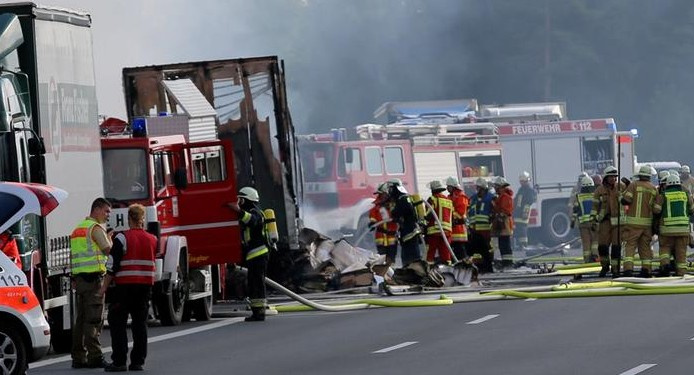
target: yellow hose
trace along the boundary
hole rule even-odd
[[[438,300],[399,300],[377,299],[362,299],[336,304],[324,305],[322,306],[338,307],[360,305],[366,305],[358,309],[363,309],[371,307],[427,307],[452,305],[454,301],[442,294]],[[314,307],[306,305],[295,305],[276,305],[272,307],[279,312],[295,312],[316,310]]]

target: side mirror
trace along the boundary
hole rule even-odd
[[[187,188],[187,183],[188,183],[186,170],[183,168],[179,168],[175,170],[174,175],[174,184],[177,189],[181,190]]]
[[[35,138],[33,137],[28,139],[28,150],[30,155],[35,156],[44,155],[46,152],[45,145],[43,141],[43,138]]]

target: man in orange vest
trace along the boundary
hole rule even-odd
[[[494,218],[492,228],[492,235],[498,237],[499,248],[502,260],[502,267],[511,267],[513,264],[513,257],[511,245],[511,237],[513,234],[514,225],[512,216],[513,212],[513,191],[509,188],[510,185],[504,177],[498,177],[495,182],[495,188],[497,195],[492,204],[492,210]]]
[[[22,264],[17,245],[16,240],[12,237],[12,233],[8,230],[0,234],[0,250],[14,262],[17,267],[21,270],[22,268]]]
[[[449,193],[449,198],[453,204],[452,235],[451,246],[457,259],[461,260],[467,258],[466,249],[466,244],[468,240],[468,237],[466,225],[467,213],[469,206],[469,198],[463,191],[458,181],[455,177],[449,177],[446,181],[447,189]]]
[[[371,231],[375,231],[374,236],[376,246],[378,254],[386,256],[386,262],[388,266],[394,263],[397,252],[397,233],[398,227],[397,223],[392,220],[391,215],[392,204],[388,199],[388,185],[382,182],[375,193],[374,205],[369,211],[369,218],[370,220],[369,227]]]
[[[144,230],[145,222],[145,207],[139,204],[132,204],[128,210],[128,224],[130,229],[116,235],[107,262],[107,273],[100,294],[104,294],[111,281],[115,281],[115,288],[108,293],[113,293],[112,300],[109,306],[108,319],[110,327],[113,352],[111,356],[113,362],[105,367],[105,372],[138,371],[143,370],[147,349],[147,327],[146,322],[148,313],[152,287],[155,276],[155,259],[157,238]],[[133,341],[133,348],[130,354],[130,365],[126,367],[128,337],[126,329],[129,314],[132,319],[131,326]]]
[[[450,242],[451,238],[452,224],[453,204],[451,200],[442,193],[446,190],[440,180],[433,180],[429,185],[433,195],[426,200],[431,207],[426,217],[427,223],[426,228],[427,262],[433,263],[436,253],[438,252],[440,260],[449,264],[451,263],[451,255],[447,245],[446,241]],[[443,233],[440,232],[443,228]]]

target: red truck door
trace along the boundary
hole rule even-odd
[[[241,259],[240,231],[238,217],[226,204],[237,201],[237,192],[232,145],[229,140],[222,141],[199,142],[183,146],[182,152],[185,156],[187,186],[179,191],[176,198],[177,202],[178,226],[171,228],[162,228],[162,234],[177,234],[186,236],[188,243],[189,260],[192,268],[211,264],[238,263]]]

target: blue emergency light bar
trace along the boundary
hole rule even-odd
[[[147,132],[146,119],[141,117],[138,117],[133,119],[132,126],[132,133],[133,137],[145,137],[147,136]]]

